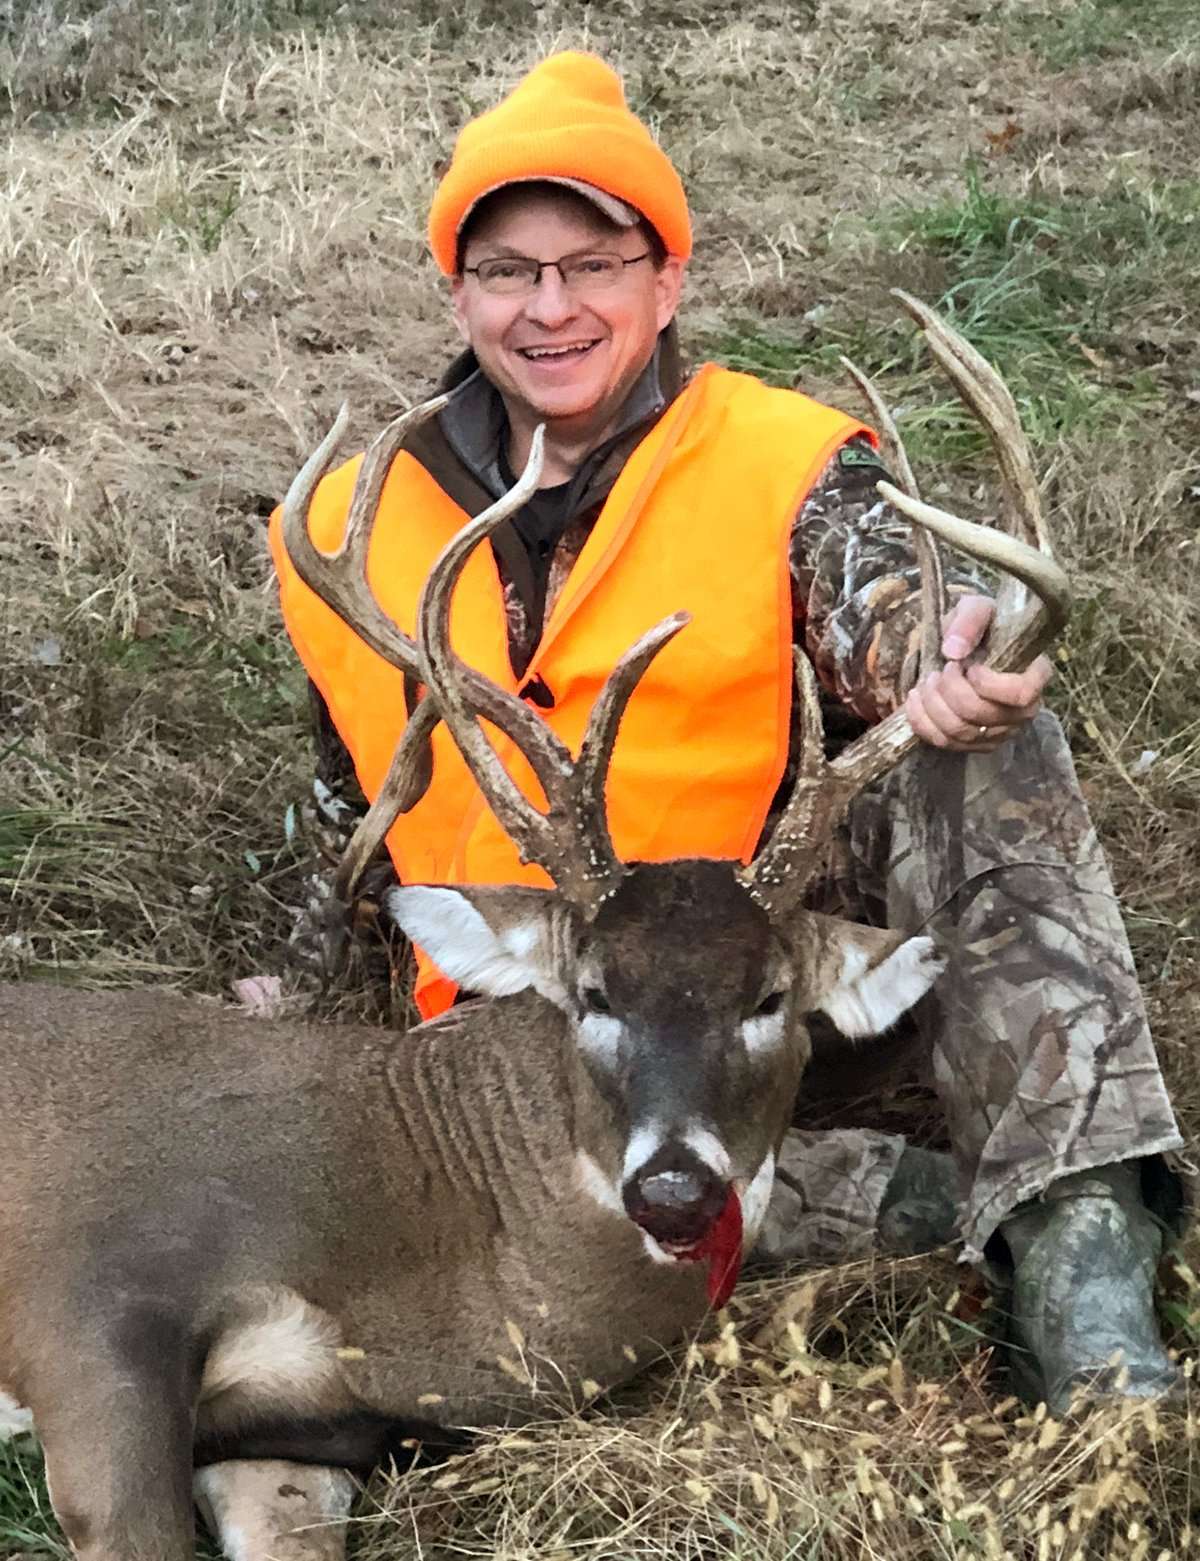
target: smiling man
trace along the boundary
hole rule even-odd
[[[966,663],[987,629],[992,605],[965,571],[950,576],[955,606],[944,628],[945,670],[912,687],[920,596],[907,528],[876,495],[882,472],[872,434],[851,416],[712,365],[689,375],[681,363],[674,320],[692,240],[687,200],[672,164],[626,105],[618,78],[597,58],[565,53],[543,61],[494,109],[465,126],[432,204],[429,236],[466,349],[444,377],[450,404],[414,433],[387,479],[378,523],[390,610],[409,628],[425,568],[444,538],[513,484],[539,422],[547,426],[541,491],[494,535],[494,578],[475,587],[469,615],[503,663],[483,669],[517,689],[570,739],[575,712],[634,634],[680,607],[693,614],[684,640],[697,651],[690,683],[669,689],[677,724],[659,786],[638,786],[637,735],[617,746],[608,792],[614,840],[624,858],[745,857],[789,787],[798,736],[788,710],[792,642],[812,659],[835,719],[872,723],[904,701],[925,747],[857,801],[845,826],[825,909],[937,933],[951,961],[922,1022],[953,1155],[935,1155],[882,1131],[795,1132],[788,1137],[761,1251],[824,1261],[885,1247],[911,1250],[957,1237],[967,1258],[987,1263],[1008,1315],[1014,1374],[1026,1393],[1061,1410],[1078,1384],[1100,1376],[1100,1390],[1159,1395],[1177,1380],[1154,1323],[1153,1281],[1176,1185],[1161,1157],[1181,1144],[1153,1051],[1115,899],[1057,723],[1039,706],[1049,664],[1007,677]],[[316,607],[284,559],[275,535],[286,623],[318,691],[323,781],[334,791],[375,791],[403,719],[364,648],[356,659],[317,630]],[[404,881],[531,881],[493,817],[436,775],[429,794],[389,838],[394,869]],[[338,534],[353,468],[343,468],[317,490],[312,525]],[[426,1015],[453,1001],[453,987],[424,961],[416,994]],[[652,698],[661,657],[635,695]]]

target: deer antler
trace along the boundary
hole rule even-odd
[[[1009,392],[994,369],[963,338],[923,304],[899,291],[894,294],[922,327],[933,354],[951,378],[960,396],[989,433],[1000,467],[1005,502],[1003,516],[1013,536],[975,524],[921,502],[898,433],[869,380],[852,369],[884,431],[885,453],[907,492],[883,481],[877,486],[881,496],[916,524],[974,557],[997,565],[1018,582],[1016,591],[1006,582],[999,592],[986,663],[997,671],[1023,670],[1055,637],[1069,616],[1070,583],[1054,559],[1042,515],[1031,457]],[[827,764],[821,752],[821,726],[814,679],[806,658],[799,656],[796,668],[802,708],[803,757],[793,794],[767,845],[743,875],[746,882],[772,912],[785,913],[799,902],[846,807],[863,788],[895,766],[919,742],[903,709],[897,710]],[[943,591],[922,559],[922,594],[925,638],[921,660],[933,662],[940,633]]]
[[[463,757],[498,820],[517,847],[523,862],[536,862],[547,871],[562,894],[590,917],[624,873],[607,828],[604,786],[620,721],[635,686],[657,653],[690,620],[686,613],[673,614],[648,631],[619,659],[591,710],[577,761],[549,726],[518,698],[491,684],[492,696],[507,707],[507,721],[497,721],[477,700],[479,680],[455,655],[449,644],[449,613],[454,587],[471,552],[494,528],[499,518],[490,510],[461,530],[443,550],[427,579],[417,611],[424,678]],[[500,725],[529,763],[548,803],[544,813],[531,803],[510,775],[479,723],[480,714]],[[543,429],[538,427],[521,484],[535,486],[541,465]]]
[[[430,780],[428,738],[443,717],[486,799],[526,861],[536,861],[548,871],[562,892],[588,914],[593,913],[624,871],[608,835],[603,788],[619,724],[630,695],[654,656],[688,620],[677,613],[646,633],[618,662],[593,707],[577,761],[554,733],[525,703],[458,659],[449,645],[449,611],[453,590],[471,552],[535,492],[542,466],[542,429],[537,430],[525,469],[516,485],[460,531],[434,563],[417,610],[421,648],[383,612],[366,579],[371,531],[386,475],[407,434],[447,404],[442,395],[400,416],[369,447],[354,486],[343,540],[331,554],[317,549],[308,532],[308,513],[315,490],[330,465],[349,418],[346,406],[294,481],[283,506],[283,543],[301,579],[385,660],[404,671],[408,689],[424,683],[430,692],[413,709],[379,792],[348,843],[335,882],[336,900],[349,904],[363,870],[398,817],[421,800]],[[528,760],[547,798],[549,811],[543,815],[511,779],[478,722],[481,717],[496,726]]]
[[[329,554],[316,547],[308,531],[308,513],[316,488],[329,467],[348,421],[348,407],[344,403],[332,428],[310,456],[294,480],[283,505],[282,530],[284,546],[301,579],[379,655],[403,672],[413,701],[424,675],[416,643],[385,614],[367,581],[368,550],[382,489],[391,465],[409,433],[439,412],[451,397],[442,394],[399,416],[379,434],[365,454],[353,491],[345,530],[339,546]],[[347,845],[335,881],[335,897],[343,906],[351,901],[362,872],[400,814],[412,808],[424,794],[431,776],[429,739],[441,715],[437,702],[426,697],[415,704],[378,794]],[[481,713],[509,736],[514,702],[484,676],[464,667],[462,676]],[[520,481],[477,518],[488,532],[525,503],[537,482],[539,467],[529,466]]]

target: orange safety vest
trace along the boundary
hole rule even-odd
[[[595,698],[620,655],[665,615],[684,608],[693,619],[653,662],[628,702],[606,782],[608,817],[615,850],[623,860],[661,861],[685,857],[749,860],[786,764],[791,706],[793,613],[787,548],[794,517],[826,463],[849,438],[872,433],[848,416],[794,392],[769,389],[753,378],[707,364],[629,456],[555,604],[525,678],[541,677],[555,703],[541,715],[576,754]],[[284,553],[277,509],[269,529],[286,627],[353,759],[363,793],[374,799],[406,722],[402,675],[374,653],[302,584]],[[524,865],[475,786],[444,725],[433,737],[433,780],[424,798],[390,830],[387,843],[402,883],[550,883],[541,868]],[[399,454],[385,482],[368,554],[367,578],[382,608],[411,636],[420,589],[438,553],[468,518],[412,456]],[[491,549],[480,546],[465,567],[451,605],[451,643],[461,659],[512,692],[519,686],[510,665],[502,588]],[[332,551],[341,538],[360,455],[323,479],[310,506],[310,532],[318,547]],[[426,1018],[450,1005],[455,987],[418,951],[417,1003]],[[489,731],[513,776],[539,806],[545,801],[522,756],[494,729]]]

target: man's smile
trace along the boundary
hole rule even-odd
[[[516,353],[527,361],[542,364],[577,362],[586,356],[600,341],[600,337],[581,341],[558,344],[540,345],[515,348]]]

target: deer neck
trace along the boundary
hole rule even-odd
[[[537,1227],[568,1193],[574,1165],[579,1115],[594,1104],[588,1097],[590,1087],[558,1009],[530,991],[502,1000],[468,1002],[390,1046],[385,1071],[392,1112],[415,1163],[394,1166],[410,1197],[414,1175],[422,1179],[432,1216],[441,1206],[453,1210],[456,1221],[473,1218],[491,1229]]]

